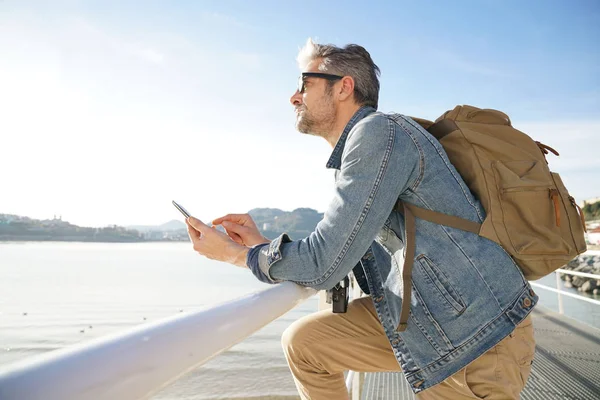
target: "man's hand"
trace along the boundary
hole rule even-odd
[[[255,223],[249,214],[228,214],[228,215],[218,218],[212,221],[212,225],[222,225],[231,239],[237,243],[246,246],[251,247],[258,244],[270,242],[270,240],[264,237],[260,232]]]
[[[199,220],[193,217],[189,217],[186,221],[189,236],[193,244],[193,249],[200,254],[210,259],[227,262],[242,267],[246,267],[246,257],[249,249],[245,246],[238,244],[225,234],[203,223]]]

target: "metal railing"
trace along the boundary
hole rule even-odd
[[[0,370],[0,400],[30,400],[34,399],[55,400],[80,399],[108,400],[121,399],[147,399],[183,375],[244,339],[315,294],[315,290],[299,286],[289,281],[275,286],[205,310],[182,314],[120,333],[48,353],[9,365]]]
[[[600,280],[600,275],[568,270],[562,269],[558,269],[555,271],[556,281],[556,289],[549,286],[538,283],[530,282],[531,285],[535,287],[540,288],[557,293],[558,297],[558,306],[560,314],[564,314],[563,300],[562,295],[563,295],[585,301],[596,305],[600,305],[600,301],[577,294],[568,292],[560,289],[561,285],[560,275],[563,274],[584,277]],[[583,254],[600,255],[600,251],[589,251]]]
[[[108,400],[117,399],[147,399],[188,372],[241,341],[315,294],[315,290],[287,282],[205,310],[179,315],[113,335],[104,337],[21,361],[0,369],[0,400],[40,399],[51,400],[80,399]],[[598,305],[600,301],[560,290],[560,273],[596,279],[600,279],[600,275],[556,269],[557,289],[537,283],[530,285],[558,293],[559,313],[563,314],[562,295],[576,298]],[[354,400],[361,397],[360,389],[361,374],[350,371],[346,378],[346,385]],[[353,298],[361,295],[358,285],[354,282]]]

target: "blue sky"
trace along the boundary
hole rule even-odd
[[[503,110],[510,115],[516,127],[561,152],[561,158],[549,160],[578,201],[600,195],[600,138],[600,23],[600,4],[596,1],[403,1],[391,2],[177,1],[30,1],[0,0],[0,87],[0,142],[9,149],[0,160],[3,181],[0,212],[50,219],[55,214],[80,225],[159,223],[178,217],[170,202],[173,197],[204,220],[265,205],[289,210],[303,206],[326,210],[334,177],[323,167],[330,152],[325,141],[294,132],[294,115],[288,101],[297,81],[296,53],[308,38],[339,45],[356,42],[367,48],[382,71],[380,109],[433,119],[458,103]]]

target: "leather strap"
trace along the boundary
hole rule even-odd
[[[409,208],[403,203],[404,207],[404,211],[406,235],[406,251],[402,274],[403,280],[403,292],[402,305],[400,319],[397,331],[402,331],[406,330],[410,313],[411,296],[412,288],[412,270],[415,253],[415,238],[416,234],[415,217]]]
[[[551,147],[544,144],[538,141],[535,141],[535,142],[540,149],[544,155],[546,155],[550,152],[552,152],[554,155],[559,156],[559,154],[556,150]]]
[[[569,196],[569,199],[573,206],[574,206],[577,208],[578,212],[583,228],[584,232],[587,233],[586,223],[584,213],[580,206],[576,203],[575,199],[571,196]]]
[[[419,207],[408,203],[403,203],[405,208],[409,208],[416,217],[425,220],[442,225],[451,227],[478,234],[481,228],[481,224],[457,217]]]
[[[443,119],[435,123],[428,128],[427,127],[427,131],[432,135],[439,141],[444,137],[454,131],[459,129],[457,125],[453,120],[447,119]]]

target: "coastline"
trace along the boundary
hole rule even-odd
[[[155,239],[133,238],[121,238],[117,237],[113,238],[109,237],[97,238],[89,237],[67,236],[51,236],[41,237],[37,235],[25,236],[8,236],[0,235],[0,242],[4,243],[15,242],[72,242],[95,243],[135,243],[158,242],[189,242],[189,238],[179,240],[177,239]]]

